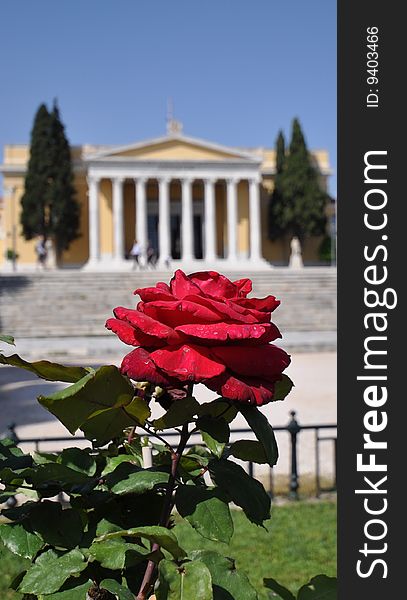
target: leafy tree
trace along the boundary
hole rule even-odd
[[[57,256],[61,255],[62,251],[68,248],[71,242],[78,237],[79,221],[79,206],[74,196],[73,177],[70,149],[56,103],[54,103],[53,110],[49,112],[45,104],[41,104],[35,116],[34,123],[31,135],[30,156],[25,182],[25,191],[21,201],[22,205],[21,222],[25,239],[31,239],[38,235],[53,239]]]
[[[296,236],[303,242],[306,237],[324,235],[326,228],[325,208],[330,196],[321,188],[317,173],[306,145],[299,121],[294,119],[292,129],[292,135],[288,153],[280,165],[280,173],[277,167],[276,182],[276,190],[271,199],[270,212],[270,223],[269,234],[271,239],[276,239],[285,235]]]

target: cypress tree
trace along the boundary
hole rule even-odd
[[[29,240],[38,235],[49,236],[49,183],[51,176],[51,145],[51,118],[45,104],[41,104],[36,113],[31,134],[30,155],[27,172],[25,179],[25,190],[21,200],[22,207],[21,222],[25,239]]]
[[[31,136],[30,155],[25,182],[25,190],[21,200],[22,207],[21,222],[25,239],[29,240],[38,235],[42,235],[47,239],[52,238],[57,257],[61,255],[62,251],[68,248],[71,242],[78,237],[79,221],[79,206],[75,199],[74,194],[72,165],[70,149],[60,117],[58,108],[55,101],[51,114],[45,105],[41,104],[35,116]]]
[[[329,196],[321,187],[316,169],[312,163],[312,159],[308,151],[302,130],[298,119],[294,119],[292,129],[292,136],[284,172],[282,185],[283,195],[288,206],[287,215],[287,225],[286,230],[303,241],[305,237],[324,235],[326,227],[326,219],[325,210]]]
[[[283,222],[284,214],[284,203],[282,191],[282,184],[283,172],[286,158],[285,143],[285,139],[282,131],[280,129],[276,141],[276,172],[274,180],[274,187],[270,198],[268,216],[269,217],[268,226],[269,235],[270,239],[274,240],[282,236],[284,232]]]
[[[62,251],[68,249],[71,242],[78,237],[78,233],[80,218],[80,211],[79,206],[75,198],[75,190],[73,184],[73,173],[70,146],[66,137],[64,126],[61,121],[57,104],[55,101],[51,115],[52,161],[52,174],[50,187],[51,209],[51,229],[54,240],[57,257],[61,255]]]
[[[326,220],[325,209],[329,196],[321,187],[317,173],[307,148],[303,133],[298,119],[293,119],[292,134],[288,153],[285,157],[282,170],[276,174],[276,191],[271,198],[270,223],[270,239],[276,239],[285,235],[297,236],[302,243],[306,237],[324,235],[326,228]]]

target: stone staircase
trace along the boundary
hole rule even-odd
[[[168,281],[170,276],[168,272],[155,271],[139,272],[114,272],[94,273],[72,270],[62,270],[52,272],[25,274],[0,274],[0,331],[11,334],[17,338],[103,336],[107,333],[103,325],[115,306],[135,307],[137,300],[132,293],[135,288],[153,285],[158,281]],[[274,320],[283,332],[296,331],[301,332],[336,331],[336,268],[310,267],[297,271],[277,267],[268,271],[224,273],[233,279],[248,276],[253,280],[253,296],[261,297],[272,293],[283,302],[274,314]]]

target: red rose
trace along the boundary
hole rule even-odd
[[[168,285],[161,282],[154,287],[138,289],[134,292],[142,298],[135,310],[119,307],[114,310],[115,318],[108,319],[106,327],[116,333],[122,341],[137,348],[124,357],[121,367],[121,372],[136,381],[148,381],[164,387],[188,383],[202,383],[227,398],[253,404],[261,405],[273,400],[274,384],[281,379],[281,374],[290,362],[290,357],[283,349],[269,343],[282,336],[277,327],[270,322],[271,312],[281,303],[272,296],[261,299],[246,297],[253,287],[250,279],[243,279],[233,282],[215,271],[199,272],[188,276],[178,269]]]

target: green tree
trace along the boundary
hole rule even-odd
[[[276,141],[276,172],[274,182],[274,188],[270,198],[268,215],[269,219],[269,235],[271,239],[276,239],[280,237],[285,233],[281,226],[283,219],[284,202],[282,189],[283,173],[286,158],[285,139],[282,131],[280,129]]]
[[[49,183],[51,175],[51,118],[45,104],[41,104],[36,113],[31,134],[30,155],[27,172],[25,179],[25,190],[21,200],[22,207],[21,222],[25,239],[29,240],[38,235],[48,236],[49,230],[48,216],[49,212]]]
[[[67,249],[72,241],[78,237],[79,221],[79,206],[75,198],[70,147],[65,135],[64,127],[61,121],[57,105],[54,101],[53,111],[49,112],[45,104],[41,104],[35,116],[33,128],[31,133],[30,156],[27,173],[25,180],[25,190],[21,201],[22,205],[21,222],[25,239],[31,239],[40,234],[47,239],[52,239],[59,258],[63,250]]]
[[[64,250],[68,249],[71,242],[78,237],[78,233],[80,222],[80,212],[79,205],[75,198],[75,190],[73,184],[73,173],[70,147],[65,134],[64,126],[61,121],[57,105],[55,101],[51,116],[52,164],[52,170],[50,190],[51,208],[51,230],[54,240],[57,257]]]
[[[307,148],[303,133],[298,119],[293,119],[292,135],[288,153],[285,157],[280,174],[277,167],[276,182],[277,192],[271,197],[269,234],[271,239],[276,239],[285,235],[290,236],[297,236],[302,243],[306,237],[324,235],[326,228],[326,218],[325,211],[329,196],[322,188],[310,154]]]

